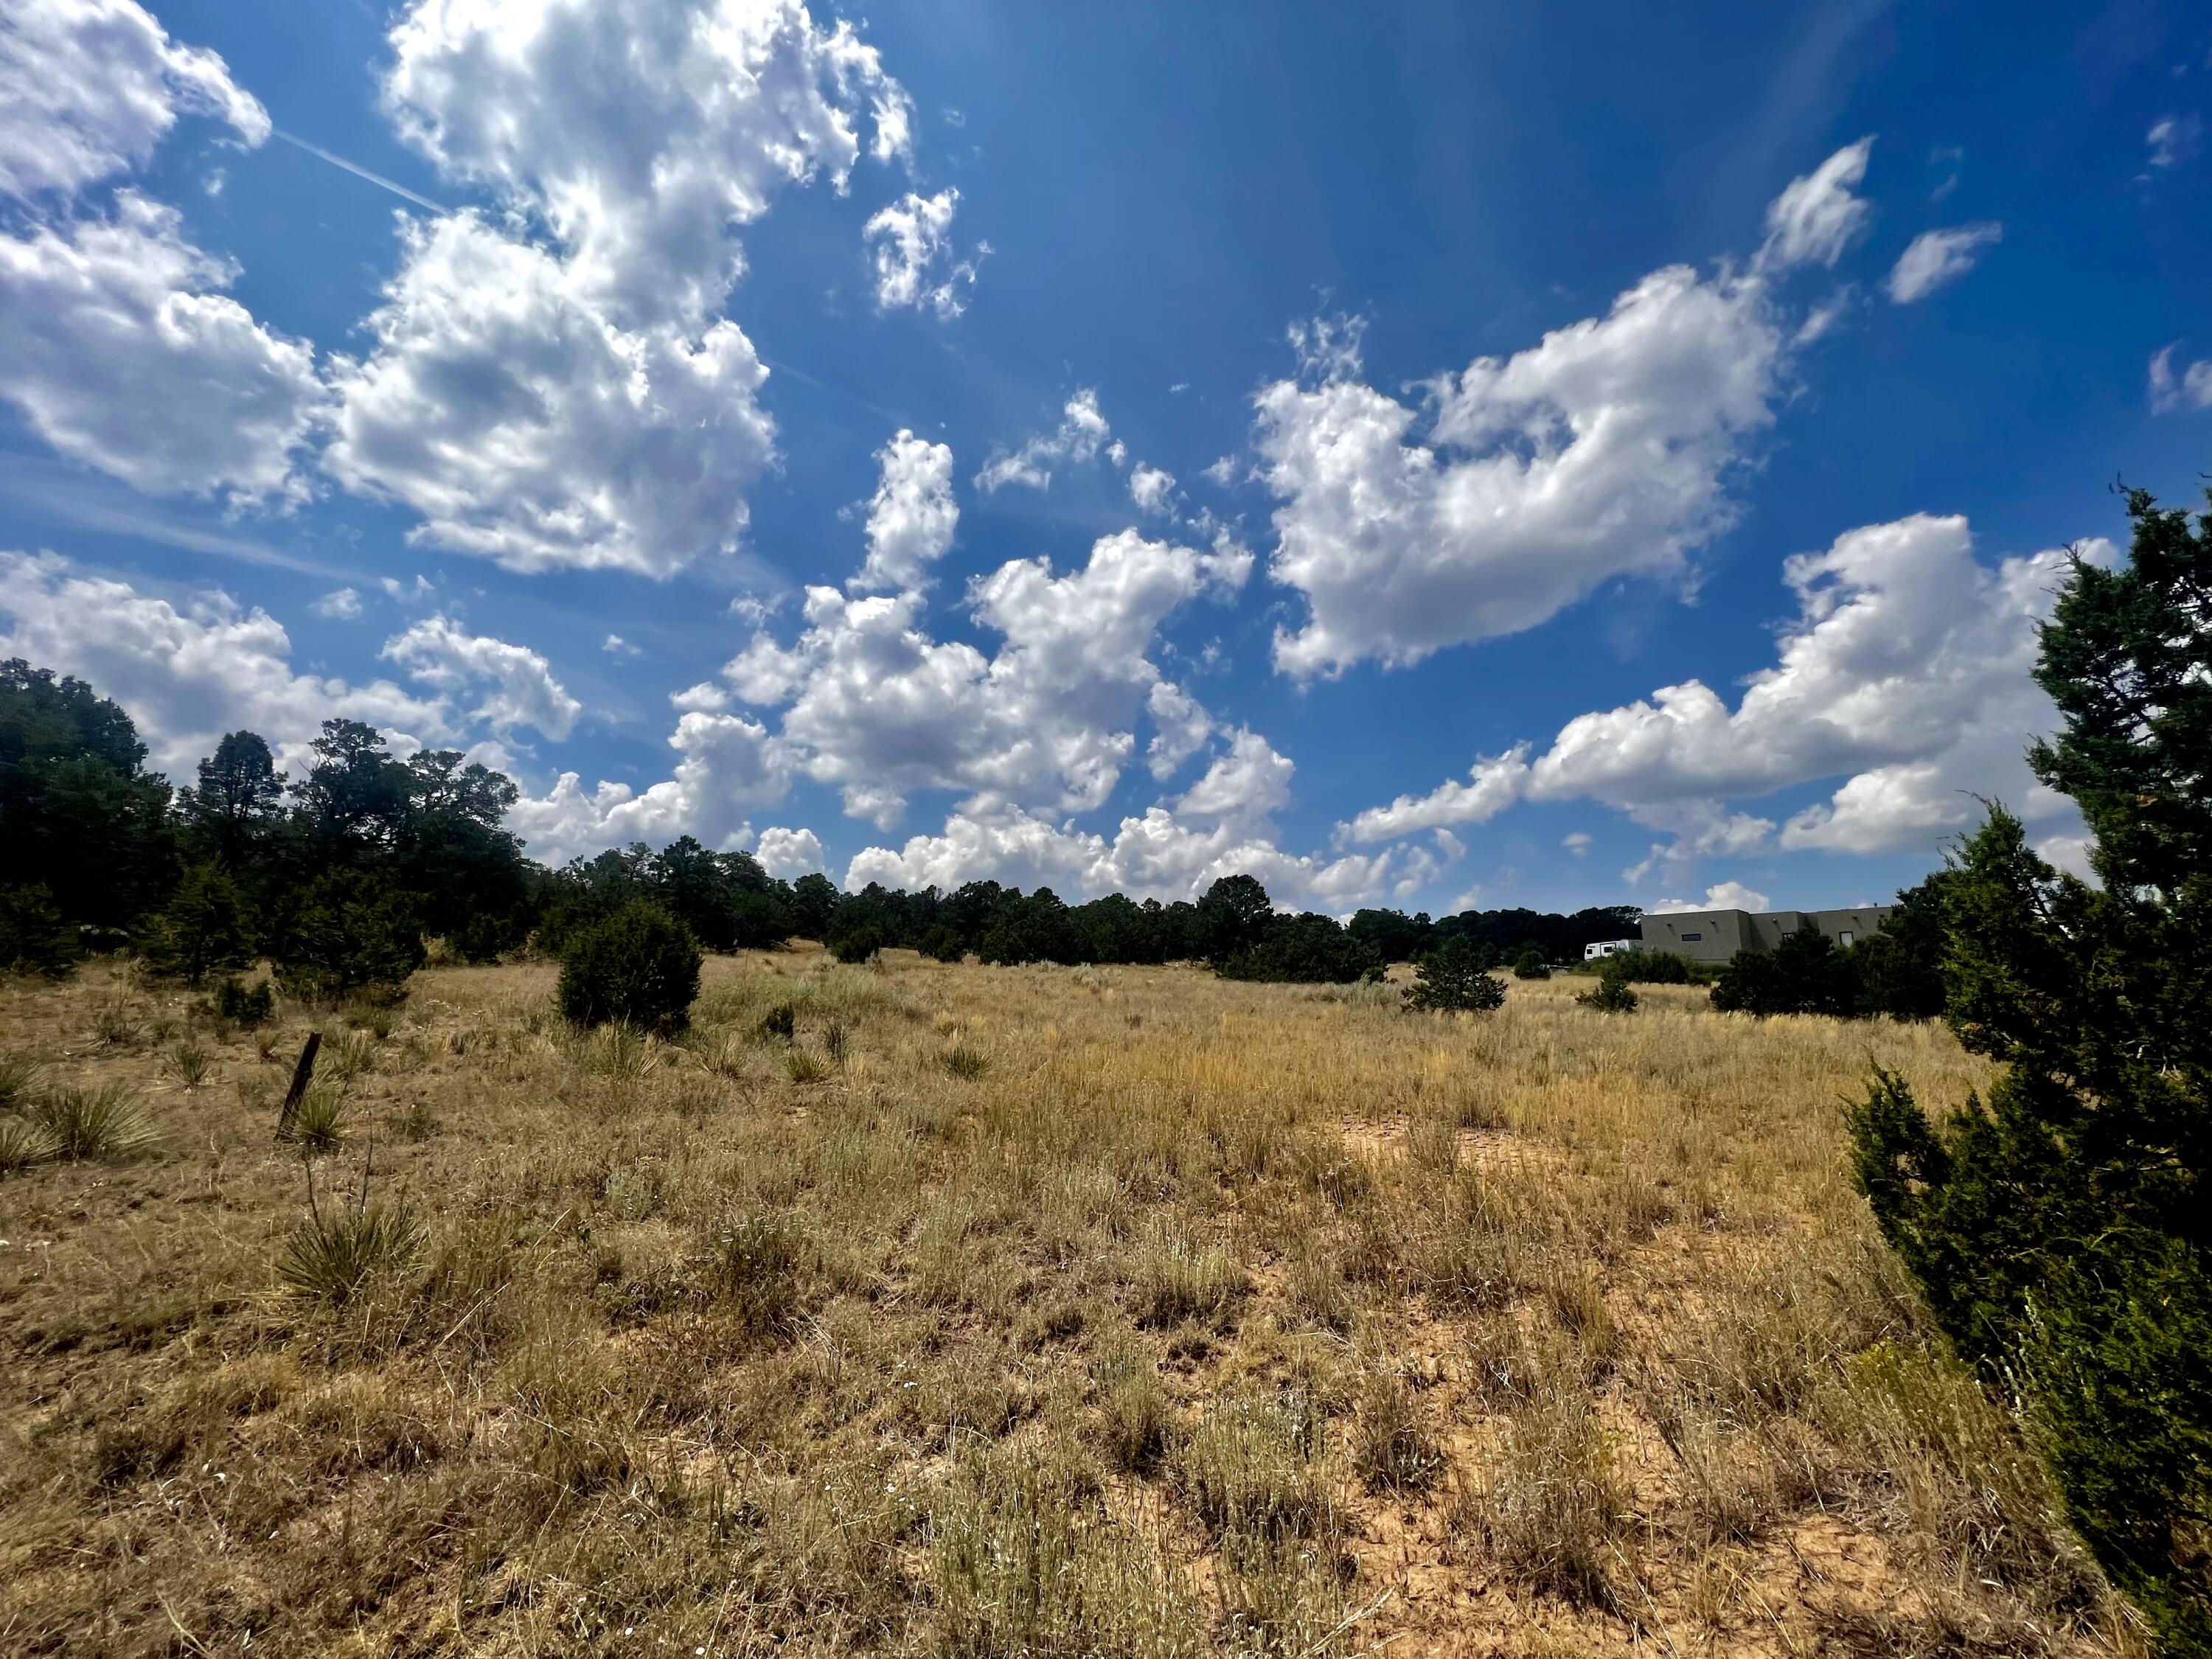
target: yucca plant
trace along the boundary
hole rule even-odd
[[[20,1055],[0,1055],[0,1114],[18,1110],[27,1097],[31,1084],[35,1080],[40,1068],[36,1062]]]
[[[325,1043],[323,1051],[329,1075],[339,1082],[349,1081],[372,1069],[374,1061],[374,1040],[367,1031],[355,1030],[343,1033]]]
[[[171,1054],[168,1068],[172,1075],[187,1090],[196,1090],[204,1085],[210,1071],[211,1060],[207,1052],[188,1041],[178,1046]]]
[[[44,1127],[32,1118],[11,1115],[0,1115],[0,1174],[14,1173],[55,1157],[54,1141]]]
[[[340,1309],[376,1276],[402,1269],[419,1251],[422,1236],[419,1224],[405,1204],[370,1200],[370,1166],[365,1163],[361,1185],[353,1199],[323,1212],[315,1195],[311,1166],[308,1179],[309,1212],[294,1229],[278,1258],[276,1270],[278,1281],[297,1296]]]
[[[333,1152],[345,1139],[342,1123],[346,1104],[342,1089],[328,1085],[314,1085],[306,1091],[293,1115],[285,1138],[300,1146],[309,1156]]]
[[[945,1070],[952,1075],[965,1079],[972,1079],[981,1077],[988,1068],[988,1060],[982,1053],[963,1043],[956,1043],[940,1055],[940,1063]]]
[[[139,1021],[128,1003],[119,997],[106,997],[95,1000],[91,1007],[94,1035],[102,1047],[125,1047],[137,1041],[140,1031]]]
[[[124,1084],[111,1084],[97,1089],[68,1088],[50,1093],[34,1107],[30,1118],[52,1140],[55,1156],[69,1161],[124,1159],[149,1147],[157,1137],[136,1093]]]

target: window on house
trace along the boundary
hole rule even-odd
[[[1702,942],[1702,933],[1698,932],[1686,932],[1679,935],[1682,942]]]
[[[1854,934],[1850,930],[1840,931],[1838,937],[1838,943],[1844,947],[1850,947],[1854,942]]]

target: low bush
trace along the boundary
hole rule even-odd
[[[270,1018],[274,1011],[274,988],[266,981],[258,981],[249,986],[234,975],[224,978],[217,986],[215,999],[216,1012],[222,1019],[247,1028],[258,1027]]]
[[[1723,1012],[1743,1012],[1759,1017],[1789,1013],[1814,1013],[1848,1018],[1856,1012],[1856,987],[1850,957],[1808,922],[1782,939],[1771,951],[1740,950],[1722,972],[1711,994],[1712,1008]]]
[[[0,1115],[0,1174],[15,1173],[56,1156],[53,1139],[33,1118],[13,1115]]]
[[[1631,1012],[1639,1006],[1638,995],[1632,988],[1626,969],[1614,964],[1626,963],[1626,957],[1617,956],[1608,960],[1595,988],[1577,994],[1577,1004],[1603,1012]]]
[[[454,932],[450,942],[453,950],[467,963],[475,965],[495,963],[502,953],[516,947],[520,941],[520,931],[508,918],[482,913],[471,917]]]
[[[407,979],[427,960],[415,900],[387,878],[363,870],[337,870],[321,877],[307,889],[278,946],[277,979],[286,994],[319,1001],[335,1001],[349,995],[394,1001],[404,995]]]
[[[702,954],[688,928],[654,905],[634,902],[571,934],[562,951],[558,996],[562,1013],[574,1024],[589,1027],[617,1022],[667,1033],[684,1028],[698,991]]]
[[[342,1123],[346,1104],[342,1089],[325,1084],[316,1084],[306,1091],[295,1111],[284,1136],[311,1155],[333,1152],[345,1139]]]
[[[203,865],[186,872],[171,902],[148,931],[143,945],[143,956],[149,970],[198,986],[212,972],[240,965],[251,957],[238,890],[228,874],[215,865]]]
[[[1522,949],[1516,957],[1513,964],[1513,972],[1516,978],[1524,981],[1548,980],[1553,971],[1540,948],[1532,945]]]
[[[1420,957],[1416,964],[1415,981],[1405,997],[1407,1011],[1490,1011],[1502,1006],[1506,997],[1504,982],[1484,970],[1477,948],[1463,939],[1455,938]]]
[[[834,930],[826,945],[832,956],[841,963],[855,964],[872,960],[884,948],[887,942],[879,929],[864,924],[848,930]]]
[[[1696,982],[1698,973],[1687,958],[1671,951],[1636,950],[1620,952],[1607,959],[1602,971],[1614,973],[1626,983],[1681,985]]]
[[[74,969],[80,955],[76,930],[65,924],[46,886],[36,884],[0,889],[0,972],[34,973],[52,978],[64,978]]]

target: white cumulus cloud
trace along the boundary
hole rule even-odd
[[[957,190],[949,188],[929,198],[910,191],[871,216],[863,228],[863,239],[872,252],[875,301],[878,309],[909,308],[927,310],[946,320],[961,314],[977,277],[975,260],[957,258],[950,232],[959,198]]]
[[[423,619],[387,641],[380,655],[405,670],[415,679],[455,697],[476,684],[488,682],[493,689],[472,712],[472,718],[504,739],[525,725],[556,741],[568,738],[582,706],[556,679],[545,658],[529,648],[488,636],[471,635],[447,617],[435,616]]]
[[[185,237],[176,210],[125,189],[107,215],[31,226],[20,236],[0,234],[0,395],[21,407],[34,431],[58,451],[152,494],[226,495],[237,501],[294,498],[305,491],[295,469],[299,453],[324,414],[325,396],[309,345],[269,330],[224,292],[240,274],[234,264],[204,252]]]
[[[0,194],[68,196],[92,183],[143,165],[183,114],[202,116],[224,122],[249,146],[262,143],[271,127],[260,102],[235,85],[218,53],[177,44],[143,8],[130,0],[12,0],[0,17]]]
[[[867,555],[862,571],[848,583],[855,591],[916,588],[927,583],[931,568],[951,548],[960,514],[952,492],[953,453],[948,446],[918,438],[902,428],[877,455],[881,477],[866,520]]]
[[[1633,875],[1697,857],[1746,853],[1763,845],[1866,853],[1929,848],[1973,819],[1976,794],[2003,799],[2035,823],[2066,816],[2066,803],[2034,782],[2022,757],[2028,737],[2053,725],[2056,713],[2032,678],[2038,623],[2047,616],[2065,563],[2062,550],[1982,563],[1964,518],[1918,515],[1846,532],[1825,552],[1792,556],[1783,568],[1799,612],[1780,632],[1777,665],[1752,675],[1735,708],[1698,680],[1659,689],[1650,699],[1576,718],[1532,761],[1523,750],[1478,765],[1471,780],[1359,814],[1340,833],[1349,842],[1375,843],[1441,823],[1484,821],[1516,799],[1596,799],[1672,836]],[[1838,777],[1844,781],[1781,825],[1725,804]],[[2117,556],[2101,540],[2079,550],[2094,562]]]
[[[226,732],[243,728],[261,732],[288,765],[303,763],[325,718],[355,718],[389,730],[401,752],[460,738],[462,724],[442,697],[420,698],[383,679],[363,684],[293,671],[289,638],[281,623],[258,607],[246,608],[219,590],[198,593],[179,605],[108,578],[86,574],[60,556],[0,553],[0,613],[8,628],[0,636],[0,657],[19,657],[88,681],[131,714],[154,765],[185,782]]]
[[[392,24],[383,101],[402,135],[450,178],[475,184],[543,221],[573,269],[576,292],[626,326],[669,320],[700,325],[720,304],[742,266],[732,229],[759,219],[781,187],[823,176],[842,190],[862,150],[863,106],[878,160],[908,153],[911,104],[876,52],[845,21],[823,28],[797,0],[635,0],[617,7],[568,0],[513,6],[474,0],[416,0]]]
[[[1770,216],[1769,243],[1753,272],[1666,267],[1620,295],[1607,313],[1555,331],[1510,359],[1486,358],[1428,383],[1426,415],[1362,381],[1356,325],[1317,325],[1292,331],[1304,371],[1258,393],[1257,444],[1264,480],[1279,500],[1270,575],[1305,599],[1305,625],[1276,634],[1276,665],[1297,678],[1336,672],[1366,658],[1407,665],[1443,648],[1532,628],[1613,577],[1681,574],[1691,552],[1734,520],[1727,485],[1753,437],[1771,423],[1790,345],[1768,275],[1838,252],[1859,219],[1850,190],[1864,170],[1866,144],[1857,144],[1790,187]]]
[[[818,836],[811,830],[772,827],[763,830],[752,851],[768,875],[788,881],[825,868],[825,850]]]
[[[365,325],[377,343],[366,360],[337,359],[332,374],[340,403],[325,466],[347,487],[404,502],[423,518],[410,539],[493,559],[513,569],[617,568],[663,576],[703,556],[735,550],[748,520],[745,493],[773,457],[774,424],[756,398],[767,373],[738,325],[723,319],[695,333],[674,322],[623,328],[597,304],[575,266],[473,216],[460,213],[431,222],[402,219],[402,264]]]
[[[1054,467],[1062,461],[1085,465],[1096,459],[1110,437],[1110,428],[1101,410],[1095,389],[1081,388],[1065,404],[1061,420],[1053,433],[1032,437],[1015,452],[994,451],[973,482],[988,493],[1014,483],[1040,489],[1049,488]]]

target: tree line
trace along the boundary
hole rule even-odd
[[[479,963],[529,946],[555,956],[582,930],[641,902],[666,913],[708,951],[771,947],[793,937],[818,939],[847,962],[902,946],[949,962],[973,954],[988,963],[1152,963],[1190,960],[1246,980],[1348,982],[1460,940],[1483,969],[1533,951],[1547,961],[1579,957],[1583,944],[1634,930],[1638,911],[1618,906],[1559,915],[1520,909],[1431,916],[1363,908],[1346,925],[1327,915],[1281,913],[1254,876],[1224,876],[1196,901],[1135,901],[1118,893],[1071,906],[1052,890],[974,881],[949,892],[868,887],[846,895],[818,872],[790,882],[770,876],[750,854],[711,850],[687,835],[655,851],[642,842],[548,870],[502,824],[518,794],[511,778],[447,749],[395,757],[386,734],[357,720],[326,720],[297,776],[286,776],[265,738],[248,730],[227,733],[181,789],[146,767],[148,751],[127,713],[85,682],[16,659],[0,664],[0,969],[64,973],[85,951],[135,950],[152,969],[193,982],[266,958],[288,991],[348,994],[392,993],[425,958],[425,939],[441,939],[461,958]]]

